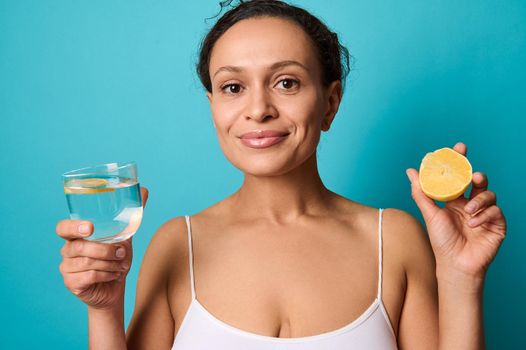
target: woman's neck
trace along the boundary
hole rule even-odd
[[[246,174],[241,188],[233,195],[231,204],[237,212],[248,218],[261,219],[280,224],[291,222],[305,215],[317,216],[326,214],[330,206],[331,192],[324,185],[318,173],[316,154],[314,153],[310,158],[297,168],[283,175],[262,177]]]

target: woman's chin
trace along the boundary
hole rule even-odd
[[[236,163],[232,162],[234,166],[247,175],[261,177],[267,177],[278,176],[283,175],[290,171],[294,168],[290,162],[274,159],[270,160],[262,160],[237,162]]]

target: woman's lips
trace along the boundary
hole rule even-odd
[[[276,144],[284,140],[287,136],[282,136],[278,137],[273,137],[255,138],[251,138],[241,139],[241,142],[245,145],[252,148],[266,148]]]
[[[243,134],[240,138],[242,143],[247,147],[260,149],[269,147],[274,145],[284,140],[288,136],[288,132],[284,132],[269,130],[262,131],[260,130],[256,130]]]

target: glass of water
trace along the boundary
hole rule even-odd
[[[93,166],[67,172],[62,175],[65,194],[70,214],[70,219],[91,221],[94,226],[94,233],[85,239],[105,243],[113,243],[125,240],[133,236],[138,229],[142,220],[143,210],[139,183],[137,175],[137,166],[135,162],[128,162],[124,163],[112,163]]]

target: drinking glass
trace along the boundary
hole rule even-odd
[[[105,243],[113,243],[125,240],[133,236],[138,229],[142,220],[143,210],[139,183],[137,175],[137,166],[135,162],[127,162],[123,163],[111,163],[92,166],[67,172],[62,175],[64,188],[71,219],[78,220],[90,220],[94,226],[94,232],[87,240]]]

